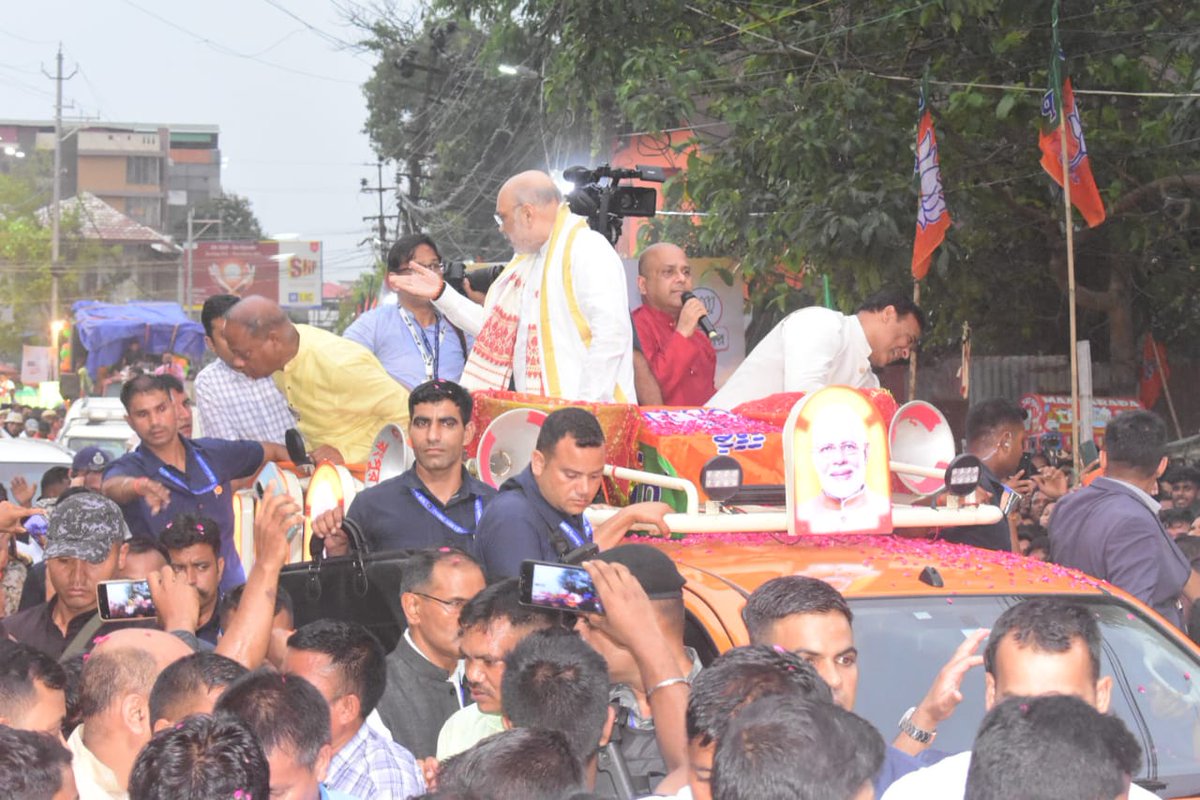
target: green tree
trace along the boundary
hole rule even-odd
[[[235,193],[224,193],[213,198],[201,201],[193,206],[195,219],[211,219],[220,220],[220,225],[211,226],[201,235],[197,236],[197,240],[229,240],[256,241],[265,238],[262,227],[252,208],[251,200]],[[177,242],[184,242],[187,238],[187,217],[186,212],[172,227],[171,234]]]
[[[19,357],[22,344],[49,344],[51,317],[51,271],[52,237],[49,222],[36,213],[49,202],[48,187],[44,192],[39,188],[42,184],[36,172],[15,172],[0,175],[0,308],[11,311],[11,321],[0,322],[0,354],[10,361]],[[79,236],[79,220],[71,213],[61,219],[60,252],[60,294],[59,315],[67,315],[72,300],[79,299],[79,275],[119,262],[118,253]]]
[[[602,0],[439,0],[426,16],[452,15],[488,37],[476,60],[512,43],[521,43],[522,63],[543,76],[542,125],[554,133],[558,119],[571,119],[592,144],[605,144],[615,132],[693,126],[700,150],[666,188],[669,208],[706,213],[692,240],[706,253],[737,257],[756,311],[780,313],[816,296],[782,279],[799,274],[810,288],[828,276],[837,302],[848,309],[865,294],[886,284],[908,284],[916,201],[912,173],[917,81],[928,66],[947,199],[955,224],[921,293],[934,324],[929,345],[951,347],[965,318],[973,324],[979,353],[1065,352],[1067,339],[1063,213],[1060,193],[1038,166],[1037,132],[1050,52],[1049,3],[1020,0],[924,0],[788,4],[670,0],[649,4]],[[1110,94],[1079,94],[1089,152],[1111,218],[1097,230],[1077,229],[1080,335],[1091,339],[1098,359],[1111,360],[1126,385],[1134,379],[1137,334],[1149,329],[1176,347],[1198,348],[1200,329],[1194,268],[1200,225],[1196,98],[1135,96],[1143,92],[1193,93],[1200,89],[1200,6],[1180,0],[1153,3],[1101,0],[1063,5],[1061,41],[1076,90],[1108,90]],[[446,171],[469,172],[475,163],[467,151],[439,165]],[[678,221],[657,224],[645,235],[681,237]]]

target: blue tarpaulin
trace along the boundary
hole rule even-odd
[[[92,377],[96,379],[99,367],[116,364],[132,341],[139,341],[144,354],[156,354],[170,352],[186,356],[194,362],[199,360],[205,352],[204,331],[201,323],[188,319],[179,304],[164,302],[131,303],[118,305],[92,301],[78,301],[72,306],[75,317],[75,330],[84,348],[88,351],[87,368]]]

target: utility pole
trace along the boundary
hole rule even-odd
[[[51,293],[51,322],[59,318],[59,286],[62,270],[60,263],[60,235],[62,159],[62,86],[64,81],[72,78],[77,73],[77,69],[68,76],[63,77],[63,54],[60,42],[56,58],[56,73],[52,76],[43,70],[43,74],[56,82],[55,121],[53,168],[54,168],[51,213],[52,230]]]
[[[384,186],[382,177],[383,161],[379,160],[377,164],[377,186],[371,187],[365,178],[361,179],[361,191],[365,193],[377,193],[379,211],[378,215],[362,217],[364,221],[373,221],[377,223],[377,234],[379,241],[381,260],[386,263],[388,250],[387,219],[398,219],[400,215],[385,215],[384,210],[384,193],[396,190],[397,186]]]
[[[196,238],[203,235],[213,225],[221,226],[223,220],[217,219],[195,219],[195,207],[189,207],[187,216],[186,261],[186,275],[180,277],[177,283],[177,296],[179,304],[184,308],[185,314],[190,316],[193,296],[193,283],[194,251],[196,244]],[[204,225],[199,231],[195,231],[194,227],[196,223]]]

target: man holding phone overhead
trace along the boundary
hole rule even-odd
[[[550,413],[542,424],[530,465],[523,472],[505,482],[480,519],[476,534],[477,555],[490,578],[518,576],[524,560],[561,561],[570,553],[594,543],[601,551],[615,546],[636,523],[653,525],[663,535],[669,532],[663,516],[672,509],[662,502],[645,502],[626,506],[593,530],[583,513],[599,491],[605,463],[605,436],[596,416],[579,407],[565,407]]]

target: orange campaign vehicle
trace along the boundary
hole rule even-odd
[[[999,508],[981,504],[976,491],[982,465],[973,455],[957,454],[946,418],[932,405],[917,401],[898,407],[887,391],[827,387],[806,397],[778,395],[730,412],[711,409],[645,409],[619,404],[581,404],[598,416],[610,445],[603,501],[585,512],[595,526],[631,500],[663,498],[675,509],[665,516],[670,535],[634,530],[629,536],[664,550],[687,579],[685,640],[706,663],[722,651],[749,642],[740,612],[749,593],[773,577],[800,574],[823,579],[842,592],[852,607],[860,678],[856,711],[889,736],[904,711],[921,700],[942,665],[970,633],[990,626],[1007,607],[1032,596],[1055,595],[1083,604],[1097,616],[1103,633],[1102,673],[1113,677],[1112,709],[1139,738],[1147,757],[1136,782],[1163,798],[1200,797],[1200,649],[1151,609],[1121,590],[1068,569],[1019,556],[931,540],[927,531],[951,525],[990,524],[1001,518]],[[468,468],[497,485],[528,465],[542,419],[564,401],[505,392],[485,392],[475,396],[476,440],[468,445]],[[349,508],[358,490],[398,474],[412,463],[400,430],[390,425],[380,432],[370,464],[342,466],[321,463],[311,475],[285,481],[284,491],[303,494],[308,528],[293,544],[294,562],[310,559],[311,516],[334,506]],[[961,706],[938,729],[937,748],[950,753],[969,749],[983,714],[984,677],[980,668],[965,676]],[[245,489],[235,499],[241,553],[253,552],[253,492]],[[395,640],[405,623],[398,613],[389,634]]]

